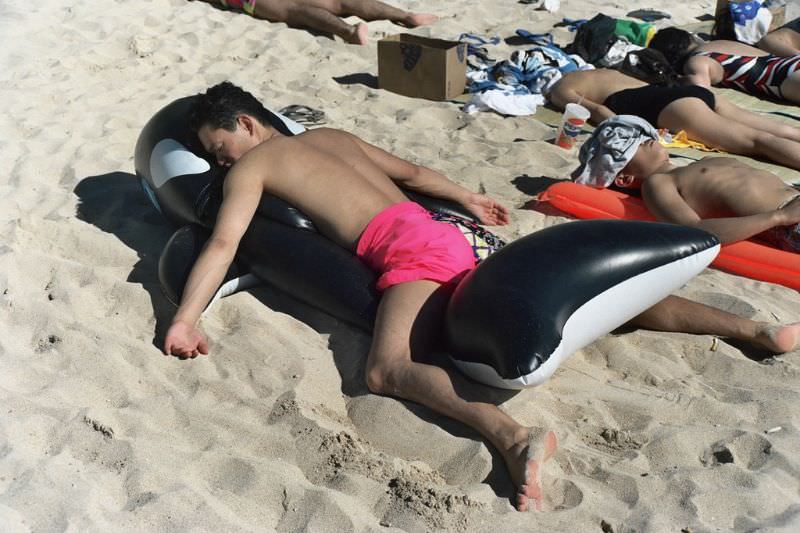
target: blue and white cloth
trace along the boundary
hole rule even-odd
[[[735,34],[738,41],[750,44],[754,44],[767,34],[772,20],[772,14],[767,8],[762,0],[752,0],[747,2],[730,2],[728,6],[733,21]]]
[[[512,53],[509,59],[497,62],[484,62],[484,66],[476,67],[471,63],[467,75],[469,81],[468,90],[474,94],[472,101],[465,106],[464,110],[471,113],[484,109],[492,109],[502,114],[525,115],[535,113],[537,106],[545,103],[541,95],[547,92],[561,77],[563,73],[594,68],[577,55],[568,55],[552,42],[552,36],[548,34],[532,34],[524,30],[517,30],[518,35],[539,44],[527,50],[519,50]],[[467,36],[474,42],[476,36]],[[470,42],[465,40],[466,33],[462,38],[462,42]],[[491,42],[483,39],[484,44]]]

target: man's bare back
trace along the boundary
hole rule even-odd
[[[584,71],[576,71],[565,74],[553,87],[547,95],[552,104],[562,109],[569,103],[579,103],[591,111],[591,121],[596,124],[614,114],[602,104],[610,95],[623,90],[645,86],[646,83],[611,69],[595,69]]]
[[[228,179],[261,179],[263,191],[281,198],[296,207],[313,220],[320,232],[351,251],[355,249],[359,237],[367,223],[377,214],[390,205],[408,200],[399,188],[365,153],[362,142],[349,133],[327,128],[320,128],[291,137],[276,136],[249,151],[232,170]]]
[[[757,169],[731,157],[707,157],[701,160],[682,167],[678,167],[667,173],[654,174],[643,183],[643,194],[647,195],[649,190],[665,181],[672,182],[685,202],[702,218],[708,218],[752,215],[778,209],[787,199],[798,194],[797,190],[786,184],[770,172]]]
[[[562,107],[573,101],[572,96],[577,95],[593,102],[602,103],[610,94],[626,89],[644,86],[647,84],[616,70],[602,68],[583,71],[576,71],[565,74],[552,88],[548,96],[555,105]]]

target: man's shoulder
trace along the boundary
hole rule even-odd
[[[668,172],[662,172],[654,173],[642,181],[642,190],[648,190],[652,191],[674,186],[676,182],[676,175],[681,169],[685,169],[687,167],[679,167]]]

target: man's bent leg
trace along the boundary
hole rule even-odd
[[[629,323],[638,327],[655,330],[728,337],[752,343],[777,353],[784,353],[796,349],[800,340],[800,323],[783,326],[776,326],[761,322],[757,322],[699,303],[676,296],[669,296],[633,319]]]
[[[412,353],[430,350],[439,332],[449,295],[443,294],[438,283],[427,281],[416,281],[392,286],[384,292],[377,314],[372,343],[367,361],[366,378],[369,389],[375,393],[393,395],[419,403],[468,425],[486,437],[502,454],[518,492],[517,508],[527,511],[529,499],[534,499],[537,507],[541,505],[540,471],[544,462],[552,456],[557,445],[555,433],[547,431],[533,431],[519,424],[494,404],[465,399],[455,391],[466,386],[478,388],[459,375],[438,366],[412,361]]]

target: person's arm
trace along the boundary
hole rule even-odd
[[[490,225],[503,225],[508,223],[509,219],[507,209],[489,196],[472,192],[450,180],[440,173],[429,168],[411,163],[395,156],[354,136],[351,137],[367,156],[374,163],[397,184],[407,189],[435,197],[454,201],[464,206],[479,218],[482,223]]]
[[[708,57],[698,56],[693,56],[687,60],[684,66],[684,71],[685,77],[683,78],[686,85],[697,85],[705,87],[711,87],[710,61],[714,61]]]
[[[717,236],[722,244],[730,243],[744,240],[776,226],[785,224],[787,217],[781,210],[776,210],[754,215],[734,217],[703,219],[688,205],[679,192],[671,179],[653,179],[657,176],[652,176],[645,183],[642,189],[642,197],[649,211],[660,221],[669,222],[702,229]]]
[[[595,125],[615,115],[613,111],[604,105],[593,101],[580,94],[573,89],[559,89],[551,92],[549,97],[554,106],[564,110],[568,103],[576,103],[586,108],[591,113],[590,122]]]
[[[165,354],[183,357],[193,357],[201,353],[208,354],[208,346],[203,336],[197,328],[197,323],[203,311],[219,287],[234,257],[240,241],[251,221],[259,202],[263,188],[262,181],[255,176],[246,164],[233,167],[226,177],[223,190],[224,198],[212,234],[195,262],[184,289],[180,304],[165,338],[164,349]]]
[[[784,26],[765,35],[761,40],[756,43],[756,47],[773,55],[787,57],[800,54],[800,34],[791,27]],[[796,23],[799,19],[794,19],[791,23]]]
[[[607,119],[617,115],[613,111],[604,105],[592,101],[585,98],[581,99],[574,99],[574,103],[578,103],[591,112],[590,120],[593,125],[597,125]]]

